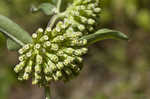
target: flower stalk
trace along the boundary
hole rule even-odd
[[[45,92],[45,99],[51,99],[51,95],[50,88],[49,86],[45,86],[44,88]]]

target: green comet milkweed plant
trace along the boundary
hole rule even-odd
[[[1,15],[0,16],[0,30],[7,38],[7,46],[9,50],[15,50],[20,54],[19,59],[19,63],[15,66],[14,70],[18,76],[18,80],[25,80],[32,79],[32,84],[36,84],[45,88],[46,99],[50,99],[50,92],[48,87],[51,81],[68,81],[72,79],[78,75],[82,69],[83,65],[83,57],[88,51],[88,46],[96,42],[106,39],[123,39],[127,40],[128,39],[126,35],[120,32],[108,29],[99,29],[100,21],[100,12],[101,14],[100,0],[75,0],[64,12],[60,12],[61,0],[58,0],[57,6],[51,5],[53,4],[47,3],[41,4],[39,8],[36,9],[36,11],[41,10],[48,15],[54,14],[48,25],[46,29],[39,28],[31,37],[29,34],[18,25],[13,22],[9,19]]]

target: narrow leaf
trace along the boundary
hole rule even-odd
[[[87,39],[88,43],[88,45],[90,45],[99,41],[101,41],[107,39],[123,40],[128,40],[128,37],[123,33],[118,31],[107,29],[101,29],[96,32],[92,34],[87,35],[81,38],[82,39]]]
[[[28,43],[32,42],[32,38],[31,37],[28,33],[29,32],[27,32],[18,25],[6,17],[1,15],[0,16],[0,32],[1,32],[8,38],[12,40],[10,41],[8,41],[7,44],[8,46],[12,46],[11,48],[14,47],[13,49],[16,50],[25,44]],[[13,44],[13,46],[11,45],[12,43],[9,42],[16,42],[14,43]],[[9,48],[11,47],[7,47]],[[18,46],[19,45],[21,46]]]
[[[32,12],[36,12],[41,11],[46,15],[50,15],[54,14],[54,10],[56,7],[50,3],[43,3],[38,6],[39,7],[32,6]]]

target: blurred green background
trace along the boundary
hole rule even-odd
[[[90,51],[85,57],[85,65],[79,77],[78,77],[70,82],[65,84],[62,82],[52,83],[51,87],[52,91],[52,99],[150,99],[150,53],[150,37],[150,4],[150,0],[102,0],[102,4],[103,11],[101,15],[101,27],[115,29],[125,33],[129,36],[129,41],[127,42],[122,41],[106,40],[95,44],[90,47]],[[30,81],[25,82],[21,82],[17,81],[13,68],[17,62],[17,53],[8,51],[6,47],[6,42],[4,37],[0,32],[0,99],[44,99],[43,89],[36,86],[32,86]],[[52,2],[52,0],[0,0],[0,14],[7,16],[20,25],[32,34],[39,26],[45,28],[51,16],[46,16],[39,12],[34,14],[30,12],[31,5],[33,4],[37,5],[43,2]],[[74,0],[64,0],[63,4],[62,9],[65,9],[66,4],[72,3],[70,2]]]

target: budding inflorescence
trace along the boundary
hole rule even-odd
[[[32,77],[32,83],[35,84],[44,85],[49,83],[53,80],[54,81],[60,80],[67,81],[78,75],[82,68],[83,61],[82,56],[86,54],[88,50],[85,46],[87,45],[87,40],[85,39],[79,39],[83,36],[93,32],[94,31],[96,31],[97,22],[97,17],[98,17],[101,10],[99,7],[99,0],[75,0],[73,4],[66,11],[66,15],[63,20],[58,22],[54,28],[52,30],[49,26],[45,31],[41,28],[40,28],[34,33],[32,35],[33,42],[24,46],[18,51],[20,55],[19,59],[20,63],[14,68],[15,71],[18,75],[18,79],[21,80],[27,80]]]

